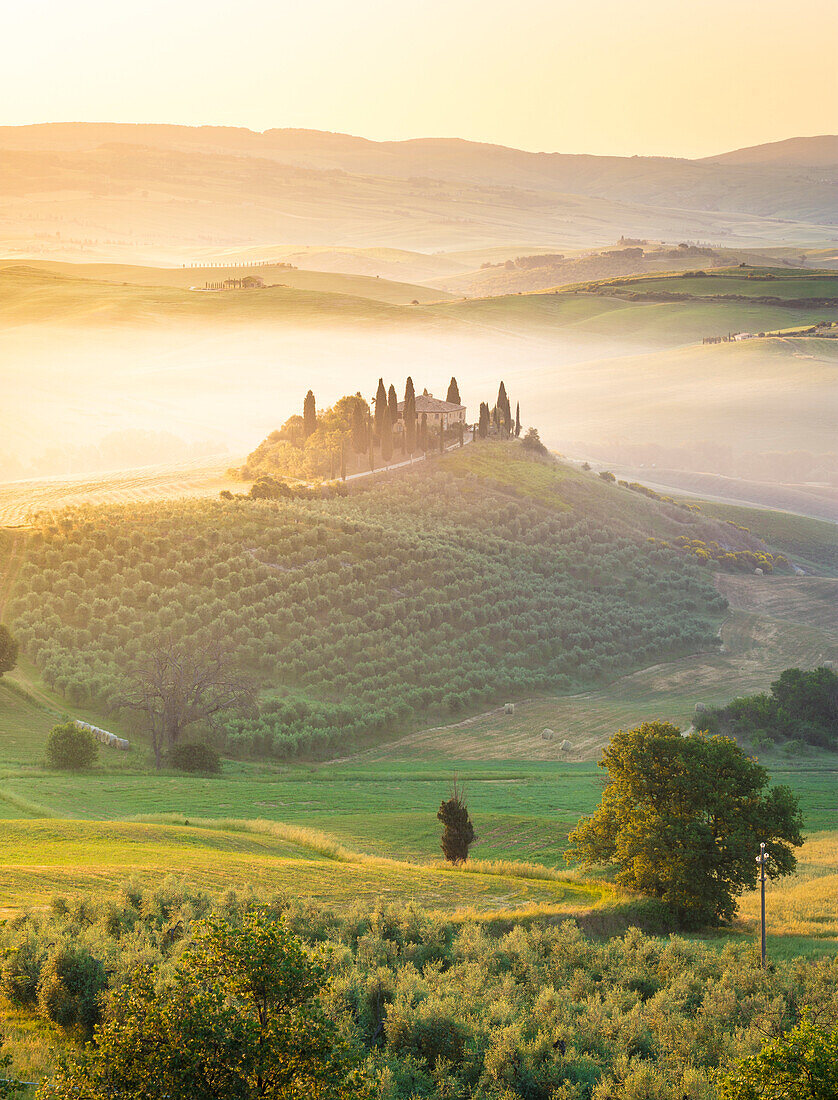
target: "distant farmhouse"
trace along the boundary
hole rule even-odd
[[[434,396],[425,389],[421,395],[416,395],[415,402],[417,418],[420,422],[424,413],[428,425],[438,425],[441,421],[444,431],[458,423],[465,424],[466,412],[466,407],[432,397]],[[398,432],[403,430],[404,401],[398,403],[398,418],[395,427]]]

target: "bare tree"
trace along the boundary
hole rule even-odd
[[[177,744],[186,729],[197,721],[210,719],[231,708],[251,708],[255,702],[254,686],[234,668],[229,647],[216,638],[202,645],[191,641],[158,641],[147,658],[135,666],[128,678],[125,694],[116,700],[118,706],[139,711],[146,716],[157,769],[161,767],[164,751]]]

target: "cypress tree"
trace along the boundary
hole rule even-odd
[[[423,412],[421,416],[420,437],[420,446],[425,455],[427,452],[427,414]]]
[[[417,437],[417,422],[414,385],[409,375],[406,382],[403,416],[404,424],[405,446],[412,457],[416,449]]]
[[[356,404],[353,412],[352,433],[352,447],[356,454],[363,454],[367,449],[367,424],[368,416],[365,417],[362,405]]]
[[[515,436],[517,439],[520,435],[521,428],[520,411],[520,404],[519,401],[516,405],[515,432]]]
[[[452,376],[448,389],[446,398],[447,402],[452,403],[457,405],[461,405],[460,395],[456,378]]]
[[[398,400],[394,385],[389,386],[387,397],[389,413],[390,413],[391,428],[394,428],[398,420]]]
[[[304,400],[303,413],[304,438],[308,438],[315,431],[317,426],[316,419],[316,409],[315,398],[312,390],[309,390]]]
[[[497,429],[501,428],[500,427],[500,417],[499,410],[497,404],[493,408],[491,418],[492,426]]]
[[[459,789],[455,780],[451,797],[441,803],[437,818],[444,826],[441,842],[443,852],[447,861],[454,863],[464,862],[468,858],[469,848],[477,839],[473,825],[470,820],[464,795]]]
[[[380,444],[382,437],[383,420],[387,406],[387,394],[382,377],[379,381],[375,399],[375,411],[374,416],[375,430],[375,434]]]
[[[459,446],[463,448],[464,442],[464,429],[462,420],[457,422],[458,432],[458,438]]]
[[[381,428],[381,447],[382,463],[387,463],[392,459],[393,451],[393,435],[391,418],[389,405],[385,405]]]
[[[498,428],[508,436],[511,429],[511,409],[504,382],[500,381],[497,403],[498,417]]]
[[[487,403],[481,401],[479,416],[478,433],[481,439],[485,439],[488,435],[490,423],[489,409]]]

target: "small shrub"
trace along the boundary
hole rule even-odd
[[[206,774],[218,774],[221,770],[221,759],[219,753],[210,746],[199,743],[176,745],[169,753],[168,760],[170,767],[184,772]]]
[[[98,996],[106,987],[107,979],[103,964],[82,947],[62,945],[52,949],[43,967],[38,992],[39,1010],[44,1017],[67,1029],[79,1026],[89,1038],[93,1029],[99,1018]]]
[[[77,771],[90,769],[95,763],[98,752],[98,743],[90,731],[79,727],[73,722],[66,722],[54,727],[48,737],[46,748],[47,761],[51,767],[67,770]]]

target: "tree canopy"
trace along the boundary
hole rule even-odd
[[[759,1054],[741,1059],[720,1078],[719,1100],[801,1100],[833,1100],[838,1094],[838,1026],[822,1026],[806,1014],[798,1025],[786,1033],[767,1041]]]
[[[792,848],[802,845],[802,818],[796,797],[787,786],[768,788],[768,773],[728,738],[699,733],[684,737],[676,726],[663,722],[649,722],[627,731],[616,732],[599,763],[610,775],[599,808],[571,833],[567,860],[616,866],[619,883],[661,899],[683,925],[696,926],[730,920],[736,911],[736,896],[757,883],[756,858],[761,840],[766,842],[769,859],[766,872],[772,880],[792,872],[797,864]]]
[[[325,971],[282,920],[250,911],[238,928],[219,918],[206,921],[182,957],[172,981],[162,989],[156,987],[153,970],[141,967],[112,995],[94,1043],[68,1062],[38,1093],[39,1100],[64,1100],[69,1096],[95,1100],[130,1097],[134,1100],[165,1100],[188,1096],[192,1100],[340,1100],[368,1095],[353,1058],[316,1001]]]
[[[12,671],[16,666],[18,654],[18,643],[9,630],[5,625],[0,624],[0,677],[6,672]]]
[[[838,748],[838,674],[828,667],[822,666],[811,670],[787,669],[770,686],[770,692],[736,698],[724,707],[701,710],[695,719],[713,732],[748,738],[755,745],[759,740],[774,741],[794,739],[824,748]]]

